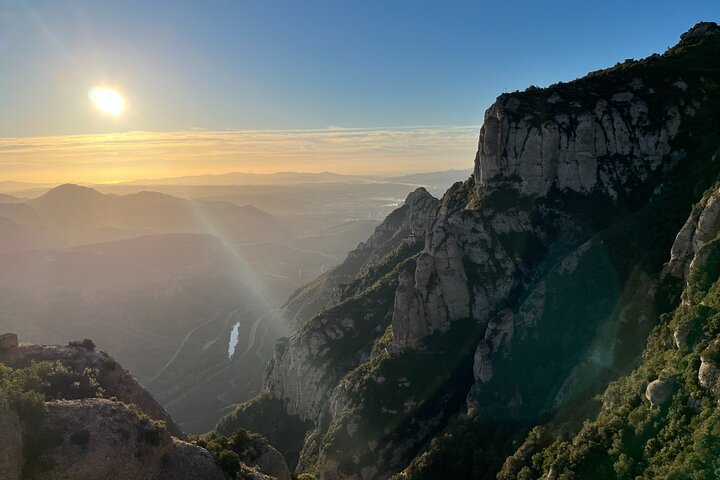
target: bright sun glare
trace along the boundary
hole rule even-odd
[[[125,102],[121,95],[116,90],[102,87],[94,87],[89,93],[89,97],[91,100],[100,111],[111,116],[119,116],[124,110],[125,106]]]

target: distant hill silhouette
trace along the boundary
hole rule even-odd
[[[177,233],[211,233],[230,243],[256,243],[294,239],[293,233],[281,220],[252,206],[240,206],[226,202],[189,200],[154,192],[143,192],[127,195],[103,194],[91,188],[69,184],[65,184],[52,189],[40,197],[26,202],[33,210],[40,224],[58,229],[68,236],[71,242],[76,244],[119,239],[142,234]],[[22,207],[15,205],[14,209],[19,211]],[[25,212],[26,219],[31,214]],[[1,215],[4,207],[0,207]]]

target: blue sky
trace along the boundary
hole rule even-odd
[[[479,124],[485,109],[499,93],[573,78],[630,57],[638,58],[674,45],[679,35],[699,20],[720,20],[719,1],[576,1],[572,2],[510,1],[295,1],[123,1],[5,0],[0,3],[3,21],[0,31],[0,90],[4,99],[0,136],[77,133],[130,129],[165,130],[194,128],[225,129],[313,128],[334,125],[358,127]],[[125,95],[133,113],[121,124],[104,124],[84,110],[85,91],[98,81],[116,85]]]
[[[700,20],[720,21],[720,1],[491,1],[311,0],[159,1],[59,0],[1,0],[0,5],[0,92],[3,107],[0,116],[0,137],[106,133],[138,130],[153,131],[280,129],[314,129],[332,126],[365,128],[428,125],[481,125],[484,111],[499,93],[571,79],[631,57],[639,58],[676,44],[680,34]],[[101,116],[88,104],[87,91],[99,83],[119,88],[129,105],[125,114],[115,120]]]

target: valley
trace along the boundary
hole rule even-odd
[[[720,476],[720,24],[720,2],[672,2],[386,2],[120,2],[8,0],[0,8],[0,91],[6,93],[0,118],[0,480],[717,480]]]
[[[27,189],[8,195],[0,205],[4,220],[13,226],[0,232],[0,329],[15,332],[26,342],[63,344],[78,338],[92,338],[100,348],[114,355],[165,406],[185,431],[199,433],[207,431],[236,404],[249,399],[260,390],[265,366],[272,356],[275,340],[289,333],[282,305],[292,291],[328,271],[344,259],[346,253],[370,235],[381,218],[394,208],[414,185],[351,180],[354,184],[308,181],[313,175],[294,176],[288,173],[280,185],[162,186],[122,186],[93,188],[70,185],[49,189]],[[246,206],[248,202],[257,203],[273,213]],[[444,173],[431,189],[443,188]],[[317,209],[321,198],[327,202],[323,209]]]

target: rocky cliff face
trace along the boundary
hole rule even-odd
[[[61,363],[78,371],[89,369],[97,371],[98,375],[98,380],[102,386],[106,397],[114,397],[127,404],[134,404],[153,419],[165,422],[168,430],[172,435],[183,438],[184,435],[162,406],[144,389],[130,373],[106,353],[78,347],[51,345],[40,345],[24,343],[15,348],[0,350],[0,362],[12,368],[26,368],[33,362],[48,361]]]
[[[615,376],[636,366],[647,332],[677,291],[661,270],[675,241],[670,271],[692,270],[692,259],[713,232],[702,226],[712,221],[714,200],[683,229],[691,207],[720,171],[718,160],[720,113],[720,28],[701,24],[663,55],[627,62],[569,83],[504,95],[488,110],[481,132],[473,179],[451,188],[427,217],[423,248],[390,253],[362,268],[384,274],[354,279],[337,304],[313,317],[278,348],[268,371],[265,398],[280,402],[286,414],[303,422],[308,431],[302,442],[297,471],[311,470],[321,478],[381,479],[403,469],[403,478],[439,478],[451,469],[455,478],[493,478],[513,439],[537,420],[572,405],[584,405]],[[251,407],[223,426],[256,421]]]
[[[510,95],[501,97],[486,113],[476,160],[474,173],[480,187],[497,178],[518,177],[520,191],[527,195],[545,195],[554,188],[588,193],[596,189],[614,197],[627,180],[642,180],[659,167],[664,158],[671,153],[671,141],[678,135],[681,119],[680,106],[668,104],[662,112],[652,112],[659,117],[651,119],[650,108],[646,96],[656,94],[655,90],[646,86],[642,78],[636,77],[629,84],[620,86],[616,92],[586,98],[563,92],[565,96],[557,91],[546,93],[543,117],[522,113],[523,99]],[[686,92],[688,85],[679,79],[672,87]]]
[[[307,320],[324,308],[337,305],[357,292],[359,286],[356,281],[361,277],[366,277],[372,281],[375,264],[399,247],[411,247],[419,246],[425,237],[429,215],[438,206],[438,201],[422,187],[409,194],[402,206],[390,214],[375,230],[368,240],[359,244],[348,256],[342,264],[291,295],[284,307],[294,318],[295,326],[301,326]]]
[[[187,461],[193,456],[177,448],[168,432],[155,430],[153,426],[123,404],[103,399],[87,399],[85,400],[57,401],[48,403],[48,412],[43,419],[38,437],[32,441],[42,446],[37,448],[36,467],[32,473],[33,477],[46,479],[65,478],[87,479],[108,478],[145,479],[170,478],[166,474],[167,470],[185,472],[181,478],[197,478],[224,479],[225,475],[215,460],[208,453],[204,462],[197,462],[197,466],[202,465],[208,477],[201,477],[187,469]]]
[[[328,300],[327,308],[303,325],[291,339],[280,343],[267,374],[266,385],[272,396],[286,402],[288,413],[304,420],[313,420],[317,418],[331,390],[338,379],[337,374],[358,362],[369,355],[371,346],[369,341],[386,327],[389,294],[382,300],[364,293],[371,288],[387,291],[394,290],[397,281],[394,275],[388,275],[395,264],[411,257],[422,245],[429,215],[439,203],[422,187],[409,195],[404,205],[377,227],[375,233],[350,254],[347,259],[327,280],[333,287],[336,294]],[[345,284],[338,283],[344,275],[353,275]],[[383,262],[390,266],[383,268]]]
[[[645,348],[642,365],[609,386],[602,395],[602,407],[591,415],[585,424],[569,430],[558,421],[569,413],[561,410],[556,418],[532,430],[520,447],[505,462],[498,476],[498,480],[511,480],[519,477],[557,479],[644,478],[713,478],[720,465],[717,454],[717,446],[720,439],[716,427],[719,421],[717,403],[720,392],[720,331],[718,324],[720,274],[717,258],[720,220],[715,211],[719,191],[717,181],[694,208],[675,240],[665,274],[682,282],[682,301],[672,313],[661,317]]]
[[[136,479],[205,479],[290,480],[290,474],[282,455],[259,436],[255,435],[244,446],[242,460],[231,477],[226,464],[196,443],[188,443],[172,435],[182,435],[168,415],[123,367],[105,353],[98,353],[88,346],[92,342],[83,342],[82,346],[57,346],[22,344],[0,350],[0,431],[3,440],[0,444],[0,477],[9,480],[24,478],[47,479],[86,479],[111,478]]]

